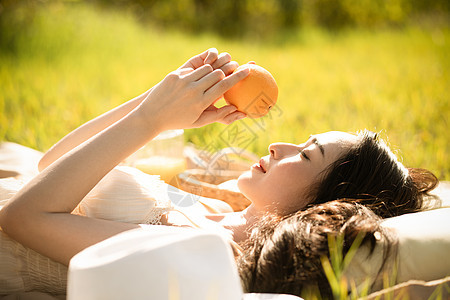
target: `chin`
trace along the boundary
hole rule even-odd
[[[248,175],[248,171],[247,171],[243,173],[237,178],[237,185],[240,190],[241,190],[241,186],[243,182],[247,180]]]
[[[250,186],[252,185],[251,179],[252,179],[251,171],[246,171],[239,176],[237,180],[237,186],[241,193],[242,193],[248,198],[246,191],[248,191]]]

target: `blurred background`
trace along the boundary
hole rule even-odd
[[[380,132],[407,166],[428,168],[442,180],[450,180],[449,145],[450,87],[450,0],[231,0],[227,1],[197,0],[104,0],[88,1],[0,0],[0,140],[6,140],[44,151],[70,131],[90,119],[145,91],[192,56],[212,47],[229,52],[240,65],[252,60],[270,71],[277,81],[280,91],[278,103],[272,112],[262,119],[241,121],[229,126],[217,124],[185,132],[185,141],[209,151],[229,146],[236,146],[266,156],[269,143],[279,141],[301,143],[312,134],[332,130],[355,132],[365,128]]]

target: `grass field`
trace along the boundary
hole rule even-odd
[[[91,118],[141,93],[156,83],[190,57],[210,47],[229,52],[237,62],[242,63],[252,60],[270,70],[278,82],[280,93],[278,104],[270,115],[258,121],[244,120],[230,126],[215,124],[204,128],[186,131],[186,140],[194,143],[199,147],[217,148],[229,145],[246,148],[260,155],[266,155],[269,142],[282,141],[300,143],[311,134],[332,130],[355,131],[366,128],[382,132],[382,137],[388,137],[391,145],[402,157],[406,165],[431,169],[441,180],[450,180],[450,164],[447,156],[450,151],[449,125],[450,107],[450,31],[448,27],[434,26],[372,31],[355,30],[332,34],[316,29],[305,29],[295,33],[280,35],[280,39],[264,42],[250,39],[242,41],[228,40],[205,34],[192,35],[163,31],[141,26],[129,15],[111,11],[102,11],[80,4],[63,4],[59,3],[35,11],[35,17],[24,26],[11,26],[14,46],[0,50],[0,139],[15,142],[44,151],[69,131]],[[236,138],[236,133],[242,134],[242,138]]]

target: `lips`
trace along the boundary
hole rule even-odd
[[[265,166],[265,161],[262,159],[260,159],[260,161],[256,163],[252,166],[252,169],[254,169],[260,172],[265,173],[267,172],[266,165]]]
[[[263,173],[266,173],[266,168],[264,164],[265,164],[264,160],[262,159],[260,159],[259,164],[260,167]]]

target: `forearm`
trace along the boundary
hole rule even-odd
[[[0,212],[0,225],[6,233],[23,244],[32,248],[59,261],[67,263],[70,258],[81,249],[110,236],[133,227],[133,225],[99,220],[91,220],[70,215],[70,213],[93,187],[113,168],[125,158],[141,147],[159,133],[158,125],[151,126],[152,122],[144,121],[139,115],[139,111],[134,111],[127,116],[73,150],[64,155],[64,157],[47,168],[16,194]],[[55,244],[55,249],[49,249],[48,244],[49,239]],[[69,235],[71,240],[69,244],[64,235]]]
[[[40,160],[38,166],[39,171],[41,171],[47,167],[63,155],[98,133],[110,126],[124,117],[139,105],[147,96],[151,90],[151,89],[146,92],[107,112],[82,125],[68,134],[48,150]]]
[[[143,120],[140,116],[138,111],[134,111],[102,132],[65,154],[62,159],[57,161],[42,172],[15,196],[17,206],[22,204],[30,210],[40,210],[44,212],[71,212],[78,204],[81,199],[97,184],[99,180],[124,159],[144,145],[159,133],[159,127],[148,127],[152,122]]]
[[[11,199],[0,211],[0,225],[5,232],[23,244],[60,262],[67,263],[73,255],[84,248],[120,232],[137,227],[132,224],[95,219],[72,215],[72,211],[97,183],[113,168],[164,130],[196,127],[223,120],[235,121],[235,108],[231,107],[212,110],[213,103],[218,99],[230,88],[249,74],[249,69],[244,69],[225,77],[223,71],[213,69],[212,65],[191,66],[170,73],[145,96],[136,98],[109,113],[105,114],[76,130],[52,148],[43,160],[41,166],[46,168]],[[200,63],[204,61],[202,54],[188,61],[193,62],[196,58],[200,58]],[[219,66],[226,67],[229,60],[225,59]]]

